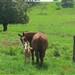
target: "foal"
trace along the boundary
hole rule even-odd
[[[25,63],[30,63],[30,52],[31,54],[29,43],[30,42],[26,41],[24,43],[24,49],[25,59]]]
[[[28,44],[30,43],[28,39],[26,39],[28,38],[23,35],[25,34],[22,35],[18,34],[20,37],[20,39],[23,45],[25,57],[25,63],[28,62],[29,64],[30,60],[30,54],[32,51],[32,47],[29,46],[32,46]]]
[[[25,58],[25,63],[30,63],[30,58],[31,48],[30,50],[29,42],[25,36],[20,36],[20,39],[23,45]]]

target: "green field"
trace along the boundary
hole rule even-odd
[[[43,12],[43,14],[39,14],[41,13],[40,4],[37,5],[32,7],[28,12],[28,14],[30,18],[30,20],[28,24],[23,24],[25,25],[19,24],[9,24],[8,27],[8,31],[4,32],[2,30],[3,28],[1,24],[0,27],[0,75],[13,75],[11,74],[18,75],[75,75],[75,65],[72,60],[73,46],[73,37],[75,34],[75,8],[68,8],[56,7],[58,6],[54,3],[45,3],[47,6],[47,10],[46,8]],[[26,31],[34,31],[38,32],[39,31],[43,32],[47,35],[48,39],[48,43],[49,45],[47,51],[46,49],[46,54],[44,58],[44,63],[42,67],[36,65],[36,61],[35,59],[35,64],[32,64],[32,61],[30,61],[30,64],[24,64],[24,57],[23,48],[19,38],[18,33],[21,33]],[[60,8],[60,10],[55,10],[58,8]]]

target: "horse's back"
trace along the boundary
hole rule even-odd
[[[33,36],[38,32],[25,32],[23,33],[24,35],[30,43],[31,43]]]
[[[32,46],[34,50],[46,50],[48,46],[48,43],[47,38],[45,34],[38,32],[40,33],[35,34],[32,41]]]
[[[25,37],[32,37],[38,32],[24,32]]]

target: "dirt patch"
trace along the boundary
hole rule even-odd
[[[68,70],[74,68],[71,66],[62,66],[63,69]]]
[[[68,66],[66,65],[65,66],[61,66],[55,67],[54,66],[49,68],[56,69],[56,68],[61,69],[68,70],[73,69],[73,66],[69,66],[68,64]]]
[[[18,45],[20,42],[18,41],[16,41],[10,44],[12,46]]]
[[[17,40],[14,42],[11,43],[7,40],[9,39],[5,39],[2,41],[2,45],[11,46],[15,46],[20,44],[21,43]]]
[[[9,44],[8,39],[4,39],[2,42],[3,45],[8,45]]]

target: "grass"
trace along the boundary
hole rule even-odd
[[[75,63],[73,63],[72,59],[73,43],[73,37],[75,34],[75,8],[64,8],[60,7],[60,10],[55,10],[58,8],[55,3],[44,3],[47,5],[47,9],[44,10],[42,15],[40,14],[41,12],[40,4],[33,7],[30,12],[28,12],[30,19],[29,23],[25,25],[19,24],[9,24],[8,27],[8,31],[4,32],[2,30],[3,28],[1,24],[0,27],[0,75],[4,74],[6,75],[10,74],[11,75],[25,75],[23,74],[30,75],[74,75],[75,73]],[[46,52],[46,54],[44,58],[44,63],[42,67],[36,65],[36,61],[35,59],[35,64],[29,63],[31,64],[24,64],[24,57],[22,45],[19,38],[18,33],[21,33],[25,31],[40,31],[44,32],[47,36],[48,38],[48,42],[49,46]],[[42,4],[44,4],[43,2]],[[31,60],[30,62],[32,62]]]

